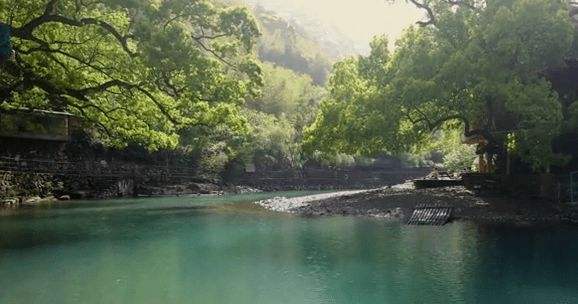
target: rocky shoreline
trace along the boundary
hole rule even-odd
[[[536,224],[578,224],[578,207],[567,204],[558,204],[534,198],[512,198],[495,195],[479,196],[461,186],[431,189],[415,189],[410,183],[396,186],[351,193],[343,192],[318,199],[314,198],[287,199],[277,198],[256,203],[266,209],[274,211],[291,213],[303,216],[359,216],[376,217],[396,221],[407,222],[417,204],[430,204],[455,208],[452,221],[471,221],[483,223],[531,225]]]
[[[58,203],[62,201],[78,200],[107,199],[123,197],[160,197],[183,196],[218,195],[232,194],[255,193],[262,192],[261,190],[245,186],[233,185],[227,185],[215,183],[196,183],[192,182],[184,184],[163,186],[139,186],[135,191],[131,191],[131,195],[116,192],[116,191],[94,194],[83,191],[73,191],[68,194],[54,194],[49,192],[43,195],[15,195],[4,197],[0,197],[0,208],[7,208],[30,207],[49,204]]]
[[[255,203],[262,208],[273,211],[312,217],[323,216],[353,216],[372,217],[394,221],[407,222],[417,204],[427,204],[454,208],[452,221],[472,221],[482,223],[530,225],[537,224],[578,224],[578,206],[567,204],[557,204],[537,198],[514,198],[501,195],[478,195],[462,186],[428,189],[415,189],[411,183],[369,190],[341,191],[293,198],[277,197]],[[139,190],[139,197],[235,194],[260,192],[260,190],[248,187],[233,185],[222,185],[210,183],[192,183],[188,184],[160,187],[149,187]],[[57,196],[53,195],[42,196],[14,197],[0,199],[0,207],[24,207],[55,203],[76,198],[67,194]]]

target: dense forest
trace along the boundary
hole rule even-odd
[[[345,60],[335,65],[328,87],[329,97],[323,101],[320,112],[313,126],[306,132],[306,146],[311,150],[318,150],[330,153],[342,152],[353,154],[400,153],[410,151],[417,153],[435,142],[453,135],[456,139],[449,152],[459,151],[458,144],[470,143],[482,157],[479,165],[484,172],[511,172],[513,163],[518,170],[543,172],[566,166],[575,158],[577,90],[576,81],[576,32],[571,5],[566,1],[538,0],[477,1],[413,1],[409,1],[425,12],[426,18],[416,26],[409,28],[391,52],[386,37],[377,37],[372,43],[371,55]],[[459,156],[446,153],[448,159],[460,164]],[[466,149],[462,155],[472,157],[472,152]]]
[[[425,19],[407,30],[392,49],[387,37],[376,37],[372,42],[370,55],[347,58],[336,63],[328,77],[333,58],[327,56],[316,40],[273,13],[258,7],[250,9],[233,1],[186,0],[146,1],[0,0],[0,20],[9,37],[2,55],[0,107],[4,109],[41,109],[67,112],[79,117],[92,139],[109,147],[141,146],[150,151],[180,150],[200,158],[205,167],[217,172],[232,164],[244,165],[250,163],[268,167],[296,168],[310,161],[332,163],[386,155],[395,155],[420,163],[440,155],[446,166],[456,169],[471,167],[476,154],[482,155],[481,170],[510,170],[511,163],[536,171],[546,171],[572,163],[572,152],[564,138],[575,138],[578,118],[575,84],[564,83],[560,73],[570,72],[576,61],[576,31],[572,22],[569,2],[560,0],[455,1],[445,0],[407,1],[424,11]]]
[[[287,31],[288,24],[270,12],[258,11],[254,13],[239,5],[225,4],[214,1],[165,1],[161,3],[123,1],[85,2],[56,1],[1,1],[0,18],[11,34],[10,45],[15,55],[3,57],[0,84],[2,88],[1,109],[38,109],[70,112],[80,118],[93,140],[113,148],[141,146],[151,151],[178,149],[201,159],[202,165],[216,172],[222,170],[228,162],[258,162],[284,166],[297,166],[301,157],[299,144],[304,128],[311,123],[323,93],[322,85],[330,68],[329,60],[323,56],[315,42],[297,31]]]

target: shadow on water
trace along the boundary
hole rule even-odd
[[[578,295],[576,291],[578,279],[578,243],[574,240],[578,234],[578,227],[572,226],[536,226],[522,227],[475,225],[476,234],[475,247],[477,258],[473,267],[474,276],[468,286],[474,296],[479,299],[496,303],[578,303]],[[477,288],[484,285],[484,289]],[[504,290],[505,285],[508,289]]]
[[[78,212],[82,209],[63,208],[58,211],[67,210],[67,212],[52,213],[47,210],[27,212],[11,217],[0,218],[0,230],[2,234],[0,241],[0,250],[9,250],[58,245],[69,243],[104,240],[122,241],[136,237],[143,228],[150,227],[156,227],[163,228],[163,224],[174,222],[173,218],[192,218],[201,216],[216,209],[214,206],[169,206],[171,207],[148,208],[135,209],[131,208],[112,209],[98,212]],[[73,210],[77,212],[69,212]]]
[[[345,217],[306,218],[253,211],[245,197],[216,202],[209,200],[145,200],[138,204],[117,204],[98,209],[90,208],[44,210],[35,215],[0,218],[0,284],[6,292],[0,294],[0,303],[79,303],[147,303],[446,303],[578,303],[578,290],[574,287],[578,279],[578,242],[574,242],[578,229],[567,227],[525,227],[485,226],[463,223],[456,223],[441,227],[425,227],[405,226],[376,219]],[[53,280],[60,276],[71,279]]]
[[[208,214],[226,211],[237,213],[252,213],[262,210],[249,203],[259,200],[276,196],[295,196],[322,193],[324,191],[308,192],[291,191],[276,193],[252,193],[236,195],[165,197],[130,199],[118,199],[99,201],[79,201],[63,202],[11,210],[4,210],[4,214],[0,215],[0,250],[11,250],[89,241],[108,240],[129,240],[136,237],[142,237],[141,233],[145,232],[154,237],[158,232],[178,228],[182,221],[189,222],[186,218],[194,219]]]

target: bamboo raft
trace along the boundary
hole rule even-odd
[[[446,224],[450,221],[453,211],[453,207],[441,206],[430,205],[424,204],[419,204],[414,210],[412,215],[406,224],[411,225],[426,225],[441,226]]]

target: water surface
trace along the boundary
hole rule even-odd
[[[272,196],[268,193],[219,197],[203,197],[159,198],[86,202],[6,212],[0,219],[0,303],[104,303],[372,303],[578,303],[578,229],[566,227],[488,227],[459,223],[437,228],[405,226],[376,219],[336,217],[330,218],[305,218],[262,211],[247,202]]]

